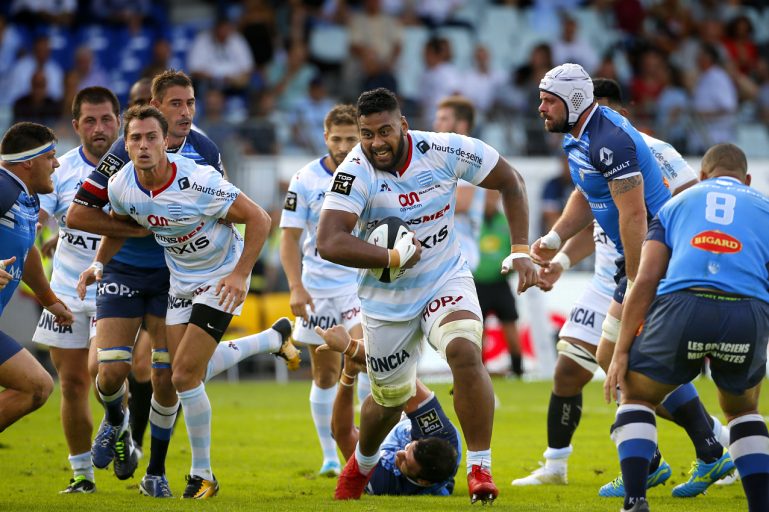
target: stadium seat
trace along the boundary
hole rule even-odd
[[[450,44],[453,64],[460,69],[470,69],[473,65],[473,54],[476,44],[476,40],[471,30],[465,27],[455,26],[446,26],[438,29],[436,33],[438,36],[446,38]]]
[[[309,40],[309,53],[312,58],[324,63],[340,63],[349,57],[348,49],[349,45],[348,38],[348,31],[346,27],[338,25],[324,24],[313,26]]]
[[[769,158],[769,132],[765,126],[759,123],[738,123],[736,139],[735,144],[739,146],[745,153],[748,158]]]
[[[608,25],[595,9],[591,8],[580,8],[569,13],[577,22],[579,29],[579,36],[588,42],[591,46],[595,47],[597,54],[601,55],[618,40],[618,35],[617,31]]]
[[[523,24],[521,11],[517,8],[506,6],[489,6],[477,27],[478,40],[487,47],[491,55],[493,66],[505,70],[510,69],[514,62],[519,62],[523,59],[518,55],[520,52],[516,45],[520,35],[526,28]]]

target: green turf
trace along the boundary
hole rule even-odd
[[[58,415],[59,400],[58,389],[42,409],[25,418],[0,435],[0,480],[6,485],[0,496],[0,511],[78,511],[208,510],[223,511],[246,510],[357,510],[370,511],[397,510],[442,511],[469,508],[464,471],[461,467],[454,497],[387,498],[364,496],[359,502],[337,503],[331,500],[335,480],[315,476],[322,460],[309,413],[309,382],[295,382],[285,385],[263,382],[249,382],[236,385],[216,381],[207,385],[213,408],[213,466],[222,488],[214,500],[190,503],[178,499],[159,501],[138,495],[137,484],[147,460],[142,460],[135,479],[119,482],[110,471],[97,470],[97,494],[58,496],[71,477]],[[622,500],[597,498],[597,488],[618,473],[617,453],[607,434],[616,407],[603,404],[600,383],[592,383],[585,392],[582,422],[574,440],[575,450],[569,462],[569,486],[512,488],[509,482],[537,467],[546,441],[545,421],[550,384],[495,380],[495,388],[502,404],[496,411],[493,445],[493,474],[502,494],[492,509],[541,512],[618,511]],[[660,420],[660,446],[674,473],[667,485],[649,491],[653,511],[730,511],[747,509],[741,486],[713,487],[706,496],[685,500],[670,497],[671,486],[685,480],[694,452],[682,429]],[[182,492],[190,459],[186,434],[181,421],[171,446],[167,468],[171,489],[178,498]],[[710,412],[718,411],[712,383],[707,380],[696,383]],[[447,385],[431,386],[453,417]],[[95,405],[95,422],[102,418]]]

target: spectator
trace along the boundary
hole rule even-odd
[[[643,131],[648,131],[653,117],[657,109],[657,100],[665,85],[665,76],[667,65],[664,55],[654,49],[648,49],[641,55],[639,68],[631,83],[631,97],[635,105],[635,126]]]
[[[540,233],[548,233],[561,215],[568,199],[574,189],[574,185],[571,176],[567,158],[560,158],[561,164],[560,173],[547,181],[543,189],[541,197],[541,224]]]
[[[62,113],[62,103],[50,97],[47,91],[46,76],[42,70],[37,70],[33,74],[30,80],[29,93],[16,100],[13,105],[13,123],[24,121],[37,123],[52,127],[60,120]]]
[[[168,69],[180,69],[183,67],[181,62],[177,62],[173,55],[173,51],[169,40],[164,38],[159,38],[153,44],[150,62],[141,70],[141,77],[148,78],[152,78]]]
[[[279,149],[277,125],[275,111],[275,96],[269,91],[262,91],[253,98],[253,107],[248,121],[242,124],[239,129],[239,133],[243,142],[243,152],[248,155],[276,155]],[[274,222],[272,226],[277,226],[278,222]]]
[[[547,71],[553,67],[553,60],[550,46],[546,43],[542,43],[532,48],[528,62],[517,69],[513,75],[512,91],[507,95],[510,99],[509,106],[513,107],[517,118],[521,119],[526,136],[525,155],[543,155],[550,154],[560,143],[542,129],[541,120],[536,110],[529,106],[539,102],[539,85],[540,81]]]
[[[42,69],[46,79],[48,97],[59,102],[63,98],[64,76],[61,66],[51,58],[50,42],[48,36],[40,35],[34,40],[32,54],[24,56],[17,61],[10,73],[12,77],[7,94],[8,101],[12,103],[17,99],[29,93],[33,75],[38,69]]]
[[[242,96],[246,92],[254,67],[254,60],[247,42],[241,34],[235,31],[233,23],[226,17],[220,16],[216,21],[213,29],[199,33],[194,40],[188,55],[188,65],[192,78],[197,81],[196,88],[204,92],[207,87],[220,89],[227,97],[235,95]]]
[[[255,67],[259,70],[263,70],[266,65],[273,59],[275,50],[275,40],[277,31],[275,10],[268,0],[245,0],[243,9],[243,13],[240,19],[240,30],[249,46],[253,57]]]
[[[292,39],[287,45],[286,50],[278,55],[268,67],[266,75],[266,80],[270,93],[270,102],[275,101],[278,109],[285,112],[295,111],[296,106],[306,94],[310,82],[318,73],[318,69],[307,61],[307,50],[305,44],[299,39]]]
[[[141,20],[146,19],[150,14],[152,5],[150,0],[90,0],[89,13],[97,22],[120,26],[130,23],[131,18],[137,17]]]
[[[433,28],[441,26],[445,24],[451,24],[454,13],[463,7],[467,0],[419,0],[418,2],[414,2],[416,14],[420,21],[427,26]]]
[[[699,137],[695,137],[693,150],[704,151],[712,145],[724,142],[732,142],[735,138],[735,125],[738,106],[737,89],[729,76],[722,66],[718,51],[714,46],[707,44],[702,44],[697,61],[700,74],[693,90],[692,105],[694,113],[700,126]]]
[[[561,16],[561,37],[553,42],[552,47],[553,60],[557,63],[563,63],[570,62],[580,64],[589,73],[593,73],[596,69],[600,61],[599,57],[594,47],[588,43],[578,35],[578,23],[574,18],[564,12]]]
[[[8,91],[12,81],[11,70],[15,63],[22,47],[22,39],[18,31],[14,26],[9,24],[5,16],[0,15],[0,90],[4,91]],[[3,99],[0,98],[0,105],[5,104]]]
[[[498,69],[492,69],[491,66],[489,53],[486,47],[479,45],[475,48],[474,56],[475,58],[475,65],[473,69],[467,72],[460,85],[461,94],[469,99],[474,105],[477,111],[484,116],[488,116],[491,108],[496,102],[498,92],[503,85],[506,79],[505,73]]]
[[[757,97],[757,111],[758,120],[764,124],[765,128],[769,131],[769,62],[765,59],[760,59],[758,63],[756,72],[759,85],[759,89]]]
[[[68,25],[72,22],[77,6],[77,0],[13,0],[10,10],[11,17],[18,23],[33,27],[39,26],[42,22],[47,24],[60,25]]]
[[[101,86],[106,87],[110,86],[107,74],[94,59],[94,55],[90,47],[84,45],[77,48],[74,55],[74,61],[72,69],[66,74],[65,81],[65,89],[63,103],[65,109],[69,109],[77,92],[86,87],[95,86]]]
[[[726,28],[726,35],[723,41],[724,46],[728,55],[739,73],[750,76],[754,73],[758,59],[758,48],[752,38],[753,31],[753,27],[748,17],[744,15],[740,15],[730,21]]]
[[[334,102],[327,95],[326,89],[321,76],[319,75],[312,79],[308,87],[307,95],[297,105],[291,115],[292,132],[295,140],[300,147],[312,154],[319,154],[327,152],[324,135],[324,121],[326,114],[334,107]]]
[[[683,85],[679,71],[669,63],[665,63],[665,67],[661,76],[663,86],[656,103],[656,115],[653,129],[660,139],[667,141],[674,147],[682,151],[686,151],[688,147],[688,135],[689,117],[688,113],[690,102],[689,96]]]
[[[363,10],[352,15],[348,21],[350,52],[354,60],[350,62],[346,71],[347,76],[354,76],[363,68],[366,73],[366,77],[374,77],[388,74],[392,76],[396,63],[401,51],[402,39],[402,26],[396,18],[381,11],[380,0],[363,0]],[[357,96],[363,83],[358,82],[356,90],[347,92]]]
[[[419,99],[422,117],[426,126],[430,126],[429,122],[434,118],[437,105],[442,98],[460,93],[462,82],[459,71],[451,62],[451,49],[448,39],[433,36],[426,44],[424,48],[424,54],[425,70],[422,76],[420,84],[421,97]]]

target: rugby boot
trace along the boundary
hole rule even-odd
[[[173,497],[167,480],[165,475],[154,475],[146,474],[142,479],[139,485],[140,494],[147,496],[159,498],[168,498]]]
[[[646,488],[649,489],[658,485],[663,484],[672,476],[672,470],[668,463],[662,459],[658,468],[647,477],[646,484]],[[621,473],[617,478],[601,487],[598,494],[602,497],[618,497],[623,498],[625,495],[623,479]]]
[[[492,504],[497,497],[499,493],[498,489],[494,483],[489,470],[478,465],[473,465],[469,474],[467,475],[468,489],[471,500],[471,504],[479,500],[484,504]]]
[[[289,370],[294,370],[298,369],[301,362],[301,358],[300,351],[294,346],[291,338],[292,324],[288,318],[282,317],[273,324],[271,328],[277,331],[282,336],[282,343],[278,351],[272,353],[277,357],[283,358],[286,361],[286,365]]]
[[[213,480],[207,480],[201,477],[194,475],[187,475],[186,478],[187,484],[183,494],[182,498],[187,499],[208,499],[216,496],[219,490],[219,485],[217,480],[213,476]]]
[[[73,494],[80,493],[87,494],[94,493],[96,489],[95,483],[89,480],[83,475],[78,475],[70,480],[69,486],[63,490],[58,493],[61,494]]]
[[[731,474],[735,469],[734,463],[726,450],[722,457],[712,463],[707,464],[698,459],[692,463],[692,467],[690,471],[690,477],[688,481],[677,486],[673,489],[672,494],[675,497],[694,497],[705,492],[708,488],[720,479]]]
[[[511,485],[516,486],[543,485],[564,485],[568,483],[565,466],[563,470],[557,470],[544,464],[540,463],[541,467],[535,470],[528,476],[513,480]]]
[[[130,428],[122,433],[115,444],[114,453],[114,458],[113,467],[116,477],[121,480],[125,480],[132,477],[138,465],[138,459],[137,454],[134,448]]]
[[[373,470],[367,475],[363,475],[360,470],[354,453],[348,460],[341,473],[338,479],[334,495],[334,500],[341,500],[360,499],[368,482],[373,474]]]
[[[115,446],[119,436],[120,426],[114,426],[109,424],[104,417],[92,445],[91,452],[93,466],[99,469],[103,469],[107,467],[113,459],[115,454]]]

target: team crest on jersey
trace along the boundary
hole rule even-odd
[[[108,152],[104,157],[98,166],[96,170],[105,176],[110,177],[122,168],[125,163],[123,160]]]
[[[283,208],[289,211],[296,211],[297,205],[297,194],[292,191],[287,191],[286,195]]]
[[[391,189],[389,186],[386,182],[385,182],[381,184],[380,188],[380,192],[391,191]]]
[[[429,185],[433,182],[433,177],[431,171],[424,171],[416,175],[417,181],[421,187],[425,187]]]
[[[742,243],[738,240],[730,235],[716,230],[706,230],[694,236],[691,241],[691,245],[696,248],[716,254],[732,254],[742,251]]]
[[[177,181],[180,190],[184,190],[190,187],[189,177],[183,177],[178,180]]]
[[[182,213],[182,206],[178,204],[172,203],[167,206],[168,211],[171,218],[177,218],[181,217]]]
[[[435,432],[442,430],[444,426],[436,410],[433,408],[423,413],[416,417],[416,421],[424,435],[428,435]]]
[[[352,188],[352,184],[356,176],[341,172],[336,172],[333,183],[330,191],[346,195],[350,195]]]
[[[599,158],[602,163],[607,166],[611,165],[613,161],[613,151],[603,146],[599,151]]]

